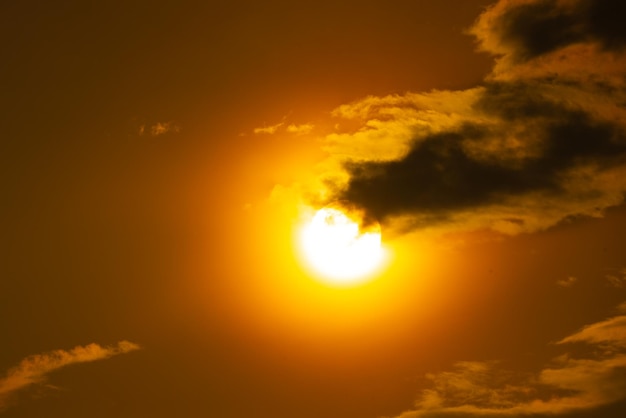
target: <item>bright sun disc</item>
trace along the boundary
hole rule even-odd
[[[376,272],[383,259],[383,250],[381,246],[381,234],[379,224],[375,223],[364,229],[359,225],[363,222],[355,215],[349,216],[343,211],[336,208],[327,207],[318,210],[308,224],[303,227],[300,238],[303,254],[307,262],[314,271],[320,275],[322,280],[334,285],[350,285],[363,282]]]

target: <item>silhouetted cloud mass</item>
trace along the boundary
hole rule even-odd
[[[519,60],[529,60],[575,43],[594,42],[604,49],[620,51],[626,44],[626,30],[623,24],[623,18],[626,13],[626,7],[623,2],[617,2],[613,0],[594,0],[574,1],[545,0],[541,1],[513,1],[501,2],[502,13],[493,21],[496,34],[502,43],[515,51],[515,57]]]
[[[336,109],[335,117],[362,122],[359,130],[327,136],[327,150],[340,162],[344,175],[328,179],[332,191],[327,200],[344,200],[362,208],[370,215],[388,224],[402,218],[404,227],[411,229],[450,224],[469,229],[485,227],[512,234],[543,229],[570,217],[601,216],[603,209],[623,202],[626,182],[626,56],[623,52],[626,41],[626,5],[613,1],[503,0],[485,11],[469,31],[477,38],[480,48],[496,56],[494,69],[479,87],[462,91],[445,91],[368,98]],[[389,149],[380,153],[380,143]]]

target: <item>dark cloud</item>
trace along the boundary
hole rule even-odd
[[[626,184],[622,180],[626,166],[626,60],[620,49],[626,44],[626,25],[617,24],[625,17],[626,3],[603,1],[523,1],[503,0],[487,10],[472,29],[484,48],[499,56],[495,70],[481,86],[471,90],[375,99],[369,98],[360,103],[342,107],[340,114],[368,119],[364,127],[352,136],[335,136],[335,143],[343,141],[343,150],[359,147],[359,142],[373,150],[374,140],[392,144],[395,134],[398,153],[378,154],[365,152],[341,155],[345,179],[336,183],[331,199],[348,201],[366,211],[367,215],[385,221],[398,217],[413,217],[412,227],[469,219],[470,211],[492,213],[514,227],[515,231],[540,229],[568,217],[591,213],[623,201]],[[536,219],[549,214],[551,221],[540,226]],[[401,136],[412,131],[410,139]],[[536,223],[531,227],[524,226],[526,222]]]
[[[626,25],[624,25],[626,18],[626,3],[622,1],[606,0],[588,0],[588,10],[582,16],[587,19],[587,27],[594,38],[600,41],[605,48],[610,49],[623,49],[626,45]]]
[[[417,139],[408,153],[402,159],[390,161],[347,162],[345,166],[350,178],[346,188],[340,191],[340,197],[366,209],[369,214],[381,219],[409,213],[425,215],[503,203],[513,196],[530,193],[553,194],[567,193],[561,180],[571,171],[589,165],[610,166],[623,162],[626,155],[626,136],[619,128],[611,124],[594,120],[583,111],[568,109],[529,94],[525,97],[524,89],[519,86],[509,86],[500,84],[488,87],[476,106],[499,119],[498,126],[528,124],[531,128],[517,136],[536,147],[531,156],[520,156],[513,159],[483,158],[480,151],[496,141],[501,132],[490,125],[466,124],[453,131],[440,133]],[[541,141],[535,145],[539,136]]]
[[[533,3],[521,4],[506,11],[501,17],[498,25],[503,43],[509,45],[516,50],[518,59],[529,59],[541,55],[568,44],[580,41],[583,35],[576,24],[577,20],[575,15],[571,13],[563,13],[558,6],[557,0],[549,0]]]
[[[528,60],[574,43],[589,42],[597,42],[605,49],[612,50],[623,49],[626,44],[626,27],[623,23],[626,18],[626,3],[612,0],[561,1],[557,0],[544,0],[531,2],[508,2],[502,13],[498,15],[492,24],[492,28],[502,43],[512,49],[517,60]]]

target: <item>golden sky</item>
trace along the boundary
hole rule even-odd
[[[626,94],[626,6],[613,0],[442,0],[267,2],[135,1],[67,2],[3,2],[0,6],[0,65],[2,225],[0,272],[0,416],[21,418],[252,417],[272,418],[623,417],[626,410]],[[366,224],[380,226],[385,256],[383,266],[364,283],[334,286],[302,260],[300,235],[316,209],[340,204],[360,212]]]

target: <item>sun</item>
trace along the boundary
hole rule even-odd
[[[376,222],[368,222],[366,227],[359,212],[333,207],[326,207],[316,211],[312,217],[303,227],[300,234],[300,243],[302,255],[308,265],[321,280],[329,284],[337,286],[355,285],[364,282],[373,277],[380,267],[384,257],[384,253],[381,243],[381,234],[380,225]]]

